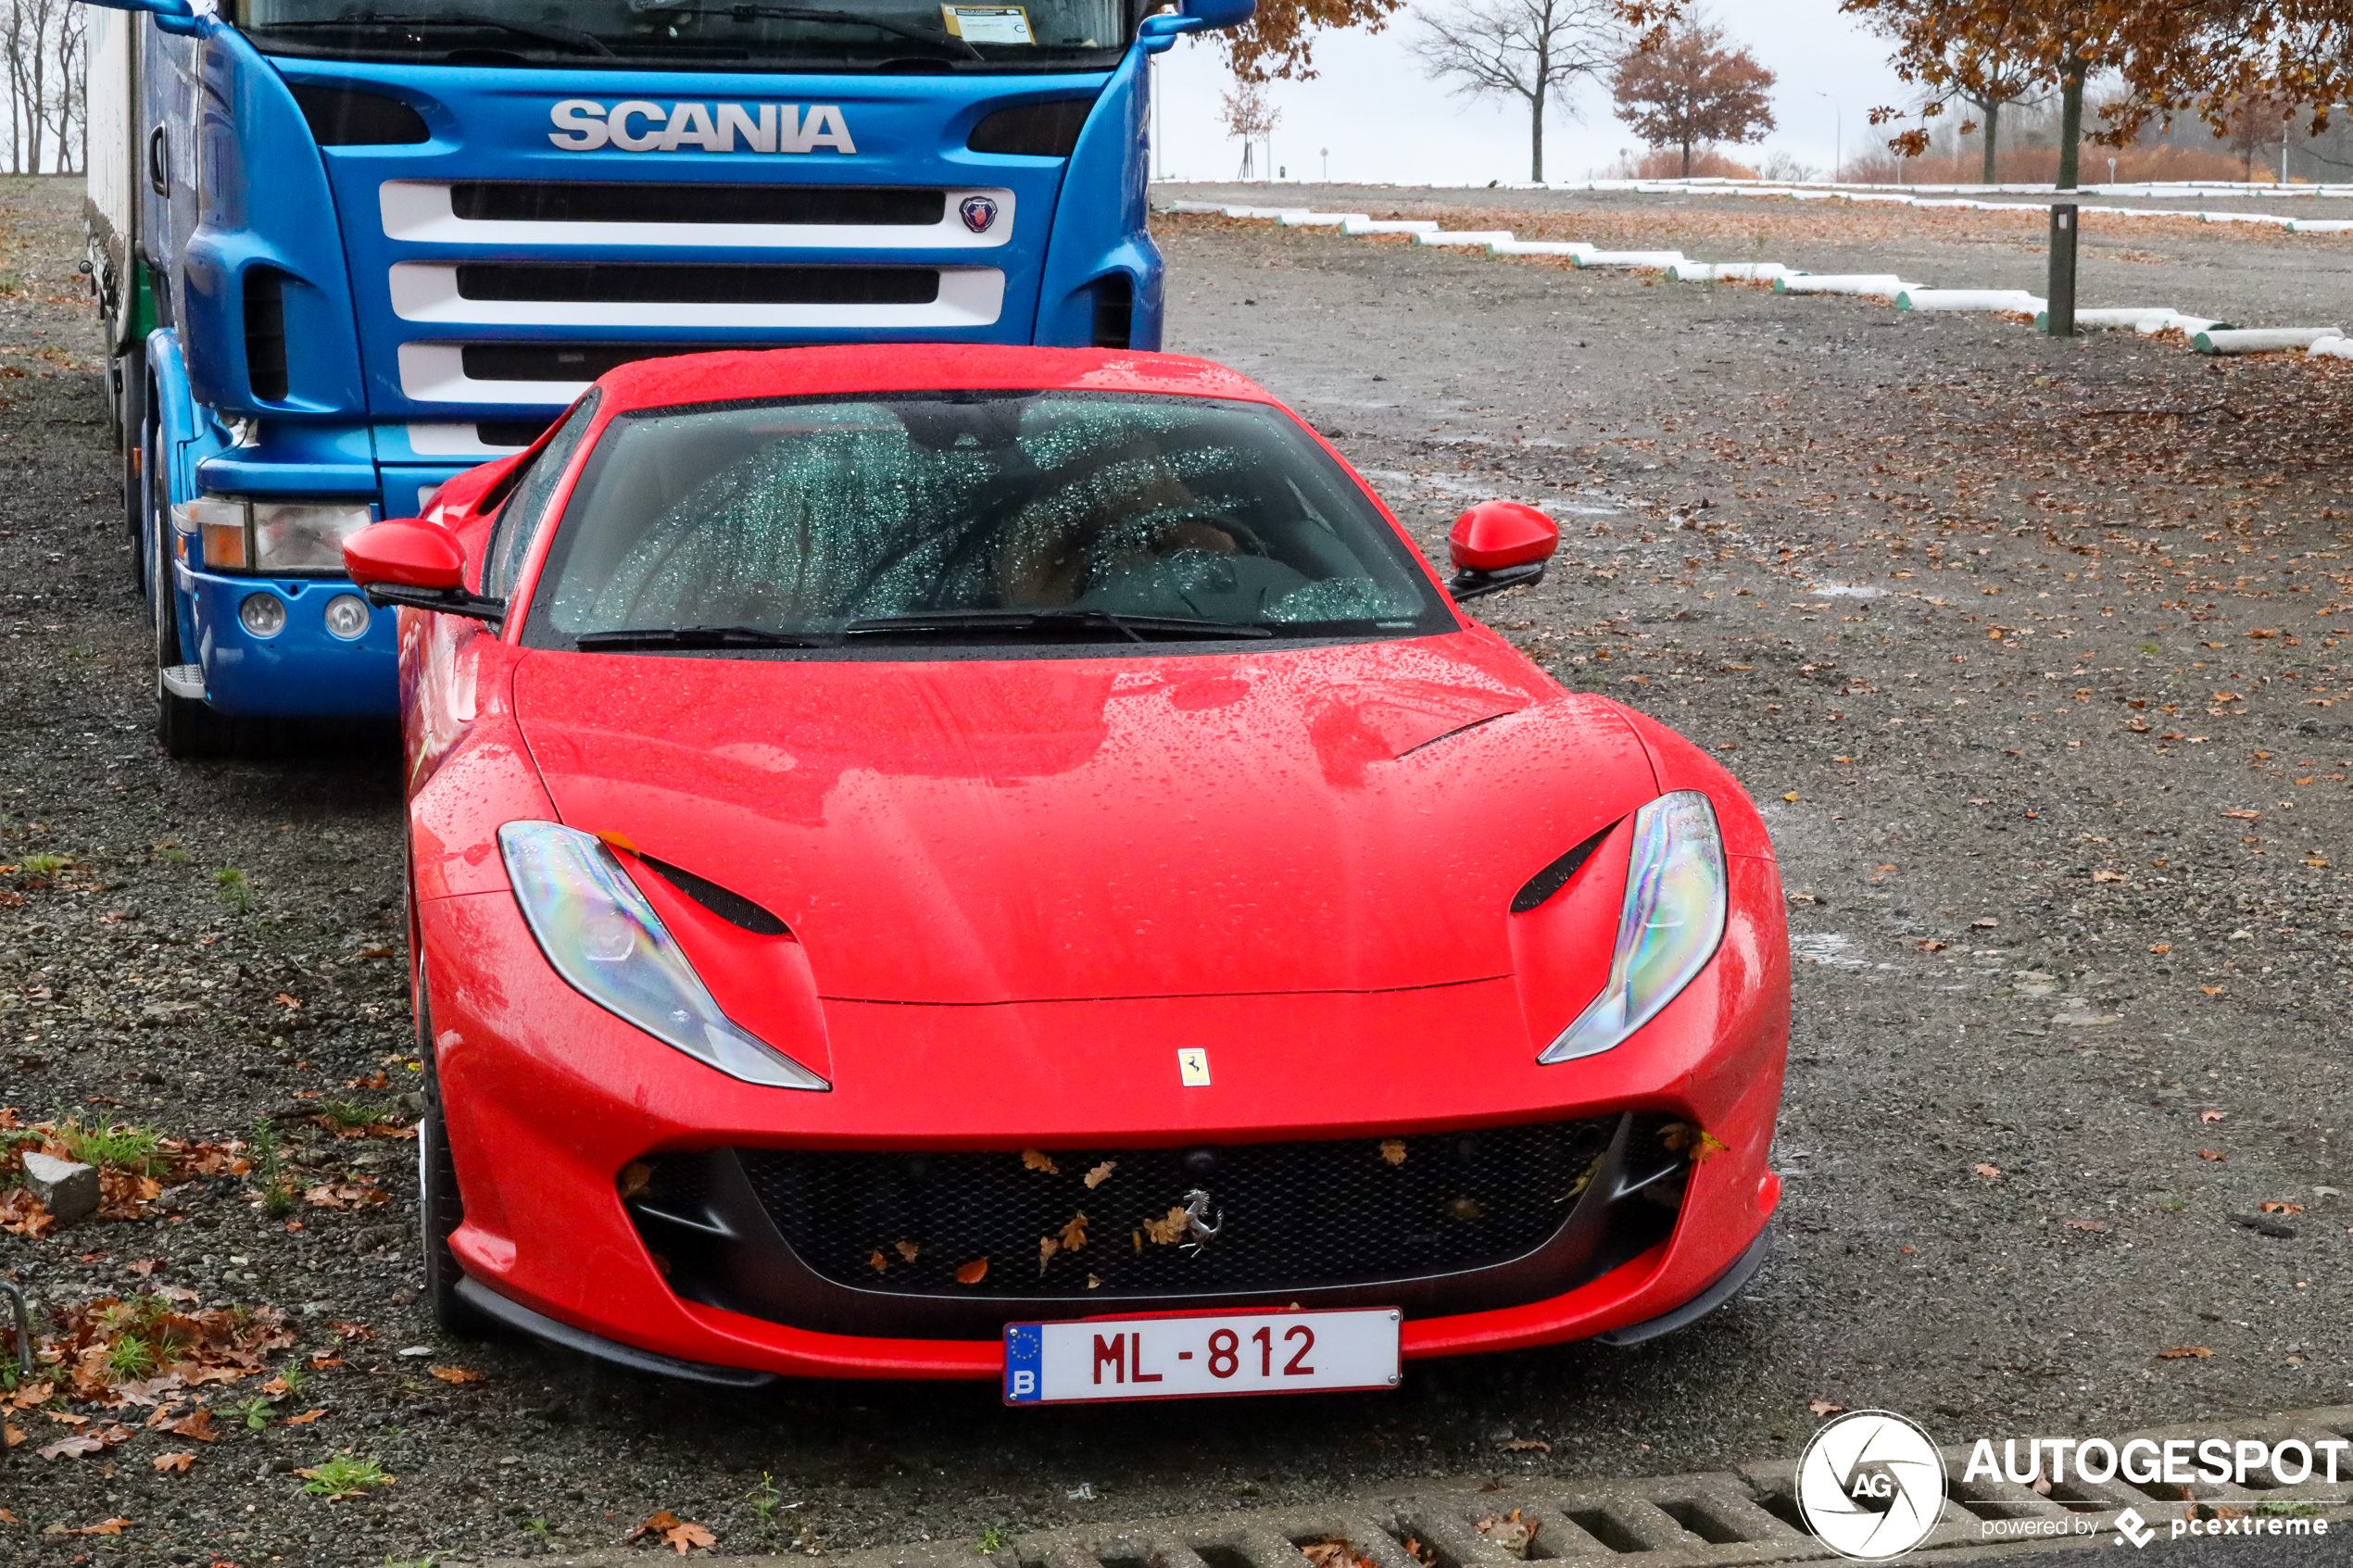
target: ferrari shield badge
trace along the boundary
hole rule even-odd
[[[1205,1048],[1185,1047],[1178,1050],[1180,1080],[1184,1086],[1209,1086],[1211,1081]]]

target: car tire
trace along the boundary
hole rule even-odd
[[[157,433],[150,420],[142,433],[143,471],[139,493],[156,671],[156,737],[168,756],[179,760],[207,756],[227,748],[232,726],[203,701],[176,695],[166,684],[163,671],[182,665],[167,494],[160,490]]]
[[[459,1295],[458,1286],[466,1277],[450,1246],[450,1238],[463,1220],[463,1203],[449,1146],[433,1049],[429,996],[416,952],[416,925],[412,913],[410,932],[418,1048],[422,1068],[425,1110],[418,1126],[420,1239],[425,1296],[435,1326],[452,1336],[468,1339],[487,1337],[497,1325]]]

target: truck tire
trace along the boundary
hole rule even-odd
[[[463,1220],[463,1204],[448,1144],[432,1043],[430,1002],[417,951],[412,913],[410,947],[418,1051],[423,1069],[425,1109],[418,1128],[420,1236],[425,1299],[436,1328],[455,1337],[475,1339],[494,1335],[497,1325],[461,1298],[456,1287],[465,1276],[448,1240]]]
[[[227,747],[230,724],[203,701],[176,695],[165,683],[165,671],[183,665],[173,580],[168,505],[161,489],[160,469],[156,461],[157,433],[150,423],[142,437],[144,478],[140,489],[156,667],[157,737],[168,756],[180,760],[210,755]]]

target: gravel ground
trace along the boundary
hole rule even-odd
[[[1794,900],[1797,1020],[1778,1161],[1788,1176],[1780,1252],[1741,1301],[1693,1329],[1626,1353],[1584,1346],[1414,1367],[1397,1395],[1011,1413],[983,1386],[804,1385],[738,1398],[637,1380],[525,1344],[438,1344],[420,1310],[406,1160],[395,758],[383,735],[296,734],[279,755],[171,766],[149,741],[146,646],[123,568],[104,411],[70,277],[78,190],[0,185],[0,238],[15,271],[0,311],[0,1099],[26,1122],[129,1122],[250,1161],[258,1121],[284,1146],[292,1210],[259,1204],[263,1173],[167,1176],[132,1218],[0,1240],[0,1265],[57,1313],[167,1287],[184,1312],[245,1305],[252,1376],[200,1389],[218,1419],[210,1442],[142,1425],[154,1411],[69,1398],[8,1414],[28,1440],[0,1458],[0,1561],[369,1564],[606,1545],[661,1509],[712,1530],[722,1551],[949,1540],[1472,1473],[1670,1474],[1795,1452],[1816,1400],[1904,1410],[1946,1441],[2131,1426],[2347,1400],[2346,1011],[2353,959],[2346,853],[2353,737],[2334,617],[2347,606],[2353,366],[2203,358],[2125,335],[2056,344],[1996,321],[1902,320],[1869,303],[1667,285],[1206,219],[1167,221],[1171,344],[1262,376],[1342,445],[1434,552],[1464,500],[1504,494],[1550,505],[1567,536],[1546,583],[1479,607],[1565,682],[1611,691],[1714,746],[1768,808]],[[296,1476],[348,1449],[398,1481],[331,1502]],[[120,1424],[132,1435],[95,1452],[35,1458],[57,1438]],[[263,1380],[317,1361],[298,1389]]]
[[[1947,288],[2019,288],[2042,295],[2047,286],[2046,213],[1985,212],[1749,198],[1529,191],[1439,192],[1406,188],[1237,183],[1156,185],[1155,202],[1181,199],[1258,206],[1302,206],[1388,218],[1447,219],[1450,228],[1511,230],[1523,239],[1584,240],[1608,249],[1680,249],[1695,259],[1721,262],[1770,261],[1815,272],[1895,273],[1909,282]],[[2353,233],[2296,234],[2264,226],[2085,215],[2080,233],[2078,307],[2162,307],[2247,326],[2353,326]],[[2305,218],[2353,219],[2353,201],[2258,197],[2230,202],[2120,201],[2113,205],[2272,212]]]

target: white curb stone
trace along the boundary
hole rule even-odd
[[[1907,282],[1894,274],[1827,274],[1792,273],[1774,280],[1775,292],[1795,295],[1827,294],[1893,299],[1905,291],[1924,289],[1926,285]]]
[[[2201,354],[2224,356],[2290,349],[2307,350],[2320,341],[2343,335],[2337,327],[2316,328],[2230,329],[2218,326],[2195,333],[2194,347]]]
[[[1908,288],[1897,295],[1895,302],[1899,311],[2017,312],[2032,315],[2046,308],[2046,301],[2024,290]]]

